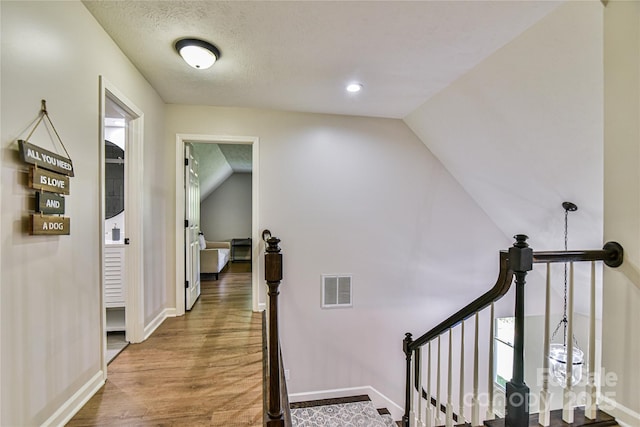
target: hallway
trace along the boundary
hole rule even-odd
[[[67,425],[72,426],[155,426],[262,426],[262,344],[261,313],[251,313],[251,273],[246,272],[250,264],[230,263],[227,271],[220,274],[219,281],[202,280],[202,293],[192,310],[182,317],[166,319],[145,343],[129,345],[108,367],[108,379],[105,385]]]

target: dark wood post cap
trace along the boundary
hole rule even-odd
[[[517,240],[509,250],[509,264],[510,268],[513,272],[520,273],[531,271],[533,267],[533,251],[526,241],[529,237],[523,234],[519,234],[513,237]]]

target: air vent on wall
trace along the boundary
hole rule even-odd
[[[322,307],[327,308],[352,307],[352,277],[349,275],[322,275]]]

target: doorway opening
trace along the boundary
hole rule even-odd
[[[104,166],[104,202],[105,210],[104,261],[104,296],[107,340],[106,357],[108,363],[116,357],[128,344],[126,333],[125,267],[126,263],[124,238],[126,231],[125,203],[127,146],[130,142],[127,137],[126,130],[132,118],[129,114],[117,105],[108,95],[105,102],[104,135],[104,149],[105,153]]]
[[[236,256],[235,262],[243,262],[250,269],[252,277],[252,310],[261,311],[266,305],[261,300],[259,284],[259,257],[256,256],[259,250],[258,191],[259,186],[258,161],[258,137],[239,137],[177,134],[176,141],[176,315],[183,315],[187,309],[189,287],[186,282],[194,262],[192,257],[188,259],[187,254],[193,253],[193,233],[189,229],[186,206],[192,191],[187,184],[186,150],[192,150],[198,156],[199,191],[202,195],[203,209],[215,210],[205,201],[211,197],[215,197],[214,192],[228,177],[236,185],[247,188],[247,179],[250,185],[250,208],[241,215],[249,216],[250,226],[247,230],[246,224],[236,228],[241,221],[235,221],[224,230],[218,226],[213,215],[199,215],[198,231],[202,231],[207,242],[224,244],[229,251],[228,265],[232,263],[231,252]],[[227,157],[240,158],[249,154],[249,160],[245,159],[243,169],[236,164],[233,168],[227,160],[226,165],[212,164],[217,161],[210,156],[212,152],[222,153],[226,151],[228,156],[220,155],[218,159]]]
[[[100,201],[101,205],[100,232],[101,250],[100,254],[102,302],[102,350],[101,354],[104,375],[106,379],[107,365],[129,342],[141,342],[143,338],[144,323],[143,314],[143,281],[142,258],[141,199],[135,195],[140,194],[142,178],[141,174],[143,115],[141,111],[114,87],[100,77]]]

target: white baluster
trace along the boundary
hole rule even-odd
[[[478,396],[478,356],[479,334],[479,313],[475,313],[475,326],[474,349],[474,356],[473,387],[472,410],[472,420],[471,424],[474,426],[480,425],[479,408],[480,408]]]
[[[590,419],[595,419],[597,412],[596,399],[595,370],[596,369],[595,362],[595,353],[596,313],[595,301],[596,295],[596,273],[595,262],[592,260],[591,267],[591,278],[590,301],[590,315],[589,338],[588,372],[586,392],[585,416]]]
[[[426,427],[432,427],[432,420],[431,399],[431,395],[430,391],[431,383],[431,341],[428,344],[428,357],[427,376],[426,399],[426,417],[425,415],[426,423]]]
[[[460,353],[460,376],[459,399],[459,412],[458,417],[457,424],[465,424],[464,411],[464,358],[465,348],[464,344],[465,328],[465,324],[464,319],[461,323],[461,330]]]
[[[452,364],[453,366],[452,357],[452,344],[453,338],[452,334],[452,330],[450,327],[449,332],[449,338],[448,361],[448,368],[447,391],[446,418],[446,427],[453,427],[453,416],[452,393]]]
[[[488,383],[488,406],[486,416],[486,420],[491,420],[495,418],[494,403],[494,380],[495,376],[494,369],[494,355],[495,351],[494,326],[495,321],[494,310],[494,304],[492,301],[490,308],[490,328],[489,351],[488,370],[489,374]]]
[[[422,381],[423,371],[422,352],[420,347],[416,351],[416,361],[419,357],[419,365],[420,371],[417,377],[417,401],[418,405],[417,416],[417,426],[424,427],[423,409],[422,388],[423,390]]]
[[[441,400],[440,395],[441,397],[441,336],[438,336],[438,345],[437,368],[437,377],[436,381],[437,385],[436,390],[436,396],[435,421],[436,425],[441,425],[441,409],[440,411]]]
[[[414,388],[415,381],[414,381],[416,373],[415,367],[415,363],[411,363],[410,388],[410,400],[409,423],[409,427],[416,427],[415,402],[415,386]],[[416,357],[416,353],[414,352],[413,356]]]
[[[573,371],[573,319],[574,283],[574,267],[573,263],[570,263],[570,267],[569,290],[568,295],[567,326],[566,347],[567,351],[566,368],[566,385],[563,394],[563,413],[562,420],[570,424],[574,422],[574,410],[573,381],[572,377]]]
[[[549,387],[549,363],[550,331],[550,302],[551,284],[550,263],[547,263],[546,268],[546,279],[545,302],[544,334],[543,351],[542,378],[542,389],[540,393],[539,418],[539,424],[545,427],[550,426],[550,397],[548,389]]]

